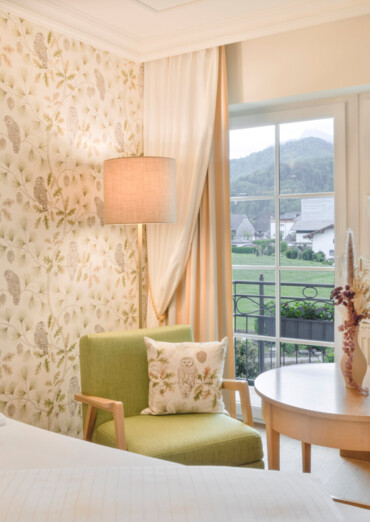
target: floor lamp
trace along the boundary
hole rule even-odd
[[[104,224],[138,224],[138,274],[139,296],[139,328],[143,327],[142,298],[142,225],[150,223],[174,223],[176,216],[176,196],[175,159],[159,157],[130,157],[112,159],[104,161]]]

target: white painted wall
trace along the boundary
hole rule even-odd
[[[282,235],[283,239],[288,235],[294,223],[294,221],[284,221],[280,223],[280,232],[282,232]],[[275,222],[270,222],[270,232],[271,238],[275,238]]]
[[[315,253],[320,251],[324,252],[326,257],[334,257],[332,252],[334,249],[334,228],[324,230],[322,233],[317,233],[313,236],[312,241],[312,248]]]
[[[301,244],[311,245],[312,241],[310,238],[306,237],[307,235],[307,231],[301,233],[300,232],[296,232],[296,243]]]
[[[227,46],[229,104],[249,103],[333,90],[370,84],[370,69],[367,64],[370,53],[370,14],[358,17],[245,41]]]

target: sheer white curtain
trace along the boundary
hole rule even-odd
[[[176,322],[180,324],[191,324],[195,338],[200,341],[205,340],[220,339],[225,336],[229,337],[231,347],[233,336],[232,270],[231,251],[230,201],[228,103],[225,52],[222,46],[219,51],[219,61],[218,84],[213,140],[208,169],[190,255],[186,269],[176,292]],[[231,365],[232,370],[233,352],[231,349],[232,360]]]
[[[213,140],[210,156],[210,160],[189,259],[184,274],[176,291],[175,302],[171,302],[171,308],[176,307],[176,324],[191,324],[195,340],[202,341],[221,339],[225,336],[229,338],[228,355],[225,367],[225,376],[234,377],[233,318],[231,240],[230,207],[229,143],[228,104],[225,50],[222,46],[219,51],[218,85]],[[231,395],[228,406],[230,414],[235,415],[235,397]]]
[[[159,316],[169,312],[168,323],[172,324],[176,322],[175,307],[169,307],[184,272],[189,258],[210,158],[214,127],[218,74],[219,49],[214,48],[146,63],[144,67],[144,155],[149,156],[163,156],[176,158],[177,211],[175,224],[147,225],[148,265],[153,297]],[[158,326],[158,321],[150,299],[148,299],[147,326]]]

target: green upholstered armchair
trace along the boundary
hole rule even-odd
[[[248,386],[246,382],[231,380],[223,380],[223,388],[240,393],[243,417],[243,422],[222,414],[181,414],[160,416],[140,415],[141,411],[148,406],[148,395],[149,383],[147,357],[144,336],[167,342],[181,342],[194,340],[190,326],[169,326],[150,329],[130,330],[82,336],[80,342],[81,394],[76,394],[76,399],[84,403],[84,439],[108,446],[116,447],[140,454],[189,465],[221,465],[263,468],[263,450],[260,436],[253,426]]]

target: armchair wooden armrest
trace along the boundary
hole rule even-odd
[[[74,399],[88,405],[83,436],[83,439],[87,441],[91,441],[94,425],[98,408],[112,413],[114,420],[116,440],[116,448],[125,450],[126,446],[124,422],[124,411],[122,402],[109,399],[86,395],[84,394],[78,393],[74,395]]]
[[[222,382],[222,388],[232,391],[239,391],[241,406],[243,422],[253,428],[254,424],[252,414],[251,404],[249,390],[249,386],[247,382],[234,379],[224,379]]]

